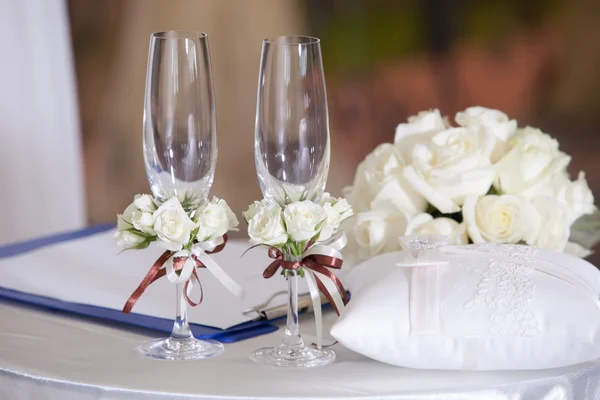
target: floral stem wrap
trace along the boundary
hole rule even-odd
[[[281,268],[285,270],[296,270],[303,267],[306,271],[307,280],[315,315],[317,338],[317,347],[321,349],[323,341],[322,315],[320,293],[326,297],[338,315],[348,302],[347,293],[342,283],[329,268],[338,270],[342,268],[343,260],[340,250],[347,244],[346,236],[342,233],[326,244],[317,243],[307,247],[302,254],[302,260],[297,262],[284,260],[282,250],[270,246],[268,254],[274,261],[263,271],[263,277],[269,279]]]

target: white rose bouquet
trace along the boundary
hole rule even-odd
[[[134,202],[127,207],[123,214],[117,215],[118,225],[114,238],[119,246],[126,250],[131,249],[144,249],[153,242],[169,251],[191,250],[194,243],[211,241],[222,237],[230,230],[237,231],[239,223],[237,218],[228,205],[225,200],[214,197],[212,200],[203,202],[198,206],[194,206],[194,202],[185,199],[181,201],[176,197],[172,197],[163,203],[159,203],[150,195],[135,195]]]
[[[231,230],[238,230],[239,221],[225,201],[215,197],[211,200],[198,203],[197,199],[187,195],[181,200],[176,197],[172,197],[161,203],[148,194],[135,195],[133,203],[129,205],[123,213],[117,216],[118,224],[114,238],[119,246],[125,250],[146,248],[153,242],[166,250],[151,268],[146,277],[126,303],[123,312],[129,313],[140,296],[151,283],[163,276],[167,276],[169,282],[185,284],[186,289],[190,283],[200,285],[199,279],[195,268],[206,268],[228,289],[236,295],[241,296],[242,290],[216,263],[209,255],[218,252],[225,246],[227,238],[226,233]],[[184,291],[184,297],[190,305],[197,306],[201,300],[196,303],[190,300],[188,290]]]
[[[352,235],[360,258],[365,259],[381,253],[400,249],[398,238],[405,235],[435,234],[448,236],[452,244],[481,243],[524,243],[546,249],[568,252],[583,257],[589,255],[592,243],[589,239],[582,247],[581,229],[600,231],[599,224],[589,216],[597,211],[583,172],[573,182],[566,171],[571,158],[559,150],[559,143],[541,130],[529,127],[519,128],[516,122],[500,111],[479,107],[472,107],[456,114],[456,127],[451,126],[447,117],[443,118],[438,110],[424,111],[397,126],[394,144],[381,144],[359,164],[352,187],[346,188],[345,194],[357,214],[353,224]]]
[[[339,232],[342,222],[352,216],[353,212],[347,200],[343,198],[333,198],[326,192],[319,203],[307,200],[293,202],[284,206],[274,203],[270,203],[265,200],[254,202],[243,215],[248,224],[248,233],[250,237],[250,243],[254,245],[262,245],[280,249],[282,257],[292,260],[300,260],[308,247],[316,243],[324,243],[331,239]],[[302,268],[297,272],[304,277]],[[287,270],[285,269],[281,272],[285,275]]]

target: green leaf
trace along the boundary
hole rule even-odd
[[[150,241],[144,241],[132,249],[134,249],[139,250],[144,249],[148,247],[150,243]]]
[[[462,221],[462,214],[460,211],[456,213],[446,214],[444,214],[432,205],[430,204],[429,203],[426,213],[430,214],[434,218],[438,218],[443,217],[452,219],[459,223],[463,222]]]
[[[502,194],[501,190],[498,189],[493,186],[491,186],[487,194],[490,195],[502,195]]]
[[[569,240],[578,244],[586,248],[591,249],[597,245],[600,241],[600,211],[595,211],[594,213],[585,215],[576,220],[571,226],[571,234]]]

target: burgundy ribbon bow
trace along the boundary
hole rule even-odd
[[[343,300],[345,306],[348,302],[347,293],[341,282],[333,272],[328,269],[329,268],[340,270],[344,261],[338,258],[324,255],[312,254],[305,257],[300,261],[287,261],[283,259],[283,254],[280,249],[273,247],[269,247],[268,256],[275,260],[263,271],[263,277],[269,279],[277,272],[279,268],[286,270],[296,270],[302,267],[306,268],[324,275],[334,282]],[[338,315],[341,315],[330,293],[317,274],[313,274],[320,292],[326,297],[335,310]]]
[[[142,281],[126,302],[123,308],[122,312],[128,314],[145,291],[151,284],[166,275],[166,270],[163,266],[175,252],[167,250],[162,254],[152,266]],[[202,286],[196,271],[197,268],[205,268],[205,265],[192,254],[191,257],[195,262],[195,267],[190,278],[185,282],[184,289],[184,296],[189,305],[194,307],[202,303],[203,297],[203,293]],[[200,297],[198,302],[193,301],[188,297],[187,290],[191,279],[193,279],[198,283],[200,291]],[[176,257],[173,261],[173,269],[176,271],[181,271],[188,257]],[[207,254],[212,254],[220,252],[225,246],[227,242],[227,235],[223,235],[223,243],[219,245],[210,251],[206,251]]]

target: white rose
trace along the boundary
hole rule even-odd
[[[431,215],[426,213],[422,213],[409,220],[406,228],[405,235],[438,235],[447,236],[449,239],[449,243],[455,245],[466,244],[468,243],[468,239],[466,231],[466,226],[450,218],[442,217],[435,218]]]
[[[119,231],[127,230],[133,227],[132,221],[132,217],[133,213],[137,210],[133,203],[124,210],[123,214],[117,214],[117,227]]]
[[[400,250],[399,238],[404,234],[406,227],[406,216],[397,210],[393,209],[380,209],[359,213],[355,216],[352,236],[358,247],[358,257],[361,259],[367,259],[382,253]]]
[[[139,194],[134,197],[134,201],[133,203],[138,210],[145,212],[151,213],[157,209],[156,205],[152,196],[147,194]]]
[[[408,122],[399,124],[396,129],[394,143],[401,153],[404,160],[409,165],[412,161],[412,156],[411,149],[418,143],[422,143],[429,140],[431,136],[450,127],[450,125],[446,118],[443,118],[438,109],[423,111],[416,115],[408,118]]]
[[[463,111],[456,114],[455,120],[459,125],[475,129],[481,129],[494,136],[497,140],[493,151],[491,155],[491,161],[495,163],[506,154],[506,141],[513,136],[517,129],[517,120],[509,120],[507,115],[498,110],[481,107],[470,107]]]
[[[341,223],[353,215],[353,211],[346,199],[342,198],[337,199],[329,196],[324,200],[323,209],[327,217],[319,235],[319,241],[325,241],[332,237],[335,232],[339,229]]]
[[[250,243],[254,245],[260,244],[274,246],[285,244],[288,240],[288,236],[284,225],[282,211],[279,205],[275,204],[269,204],[265,203],[259,208],[248,222],[248,233],[250,237]]]
[[[571,181],[566,172],[558,174],[551,182],[549,186],[543,189],[541,193],[552,197],[564,204],[566,208],[569,226],[583,215],[590,214],[596,211],[593,194],[587,183],[584,172],[580,170],[577,180]]]
[[[260,201],[255,201],[251,204],[249,205],[248,210],[242,213],[242,214],[247,222],[251,220],[258,211],[268,205],[268,200],[264,199]]]
[[[327,216],[322,206],[311,201],[303,201],[288,204],[285,208],[283,214],[286,227],[291,239],[297,242],[305,242],[310,240],[318,234],[322,226],[322,223],[326,220]]]
[[[584,247],[577,243],[573,242],[568,242],[565,247],[563,251],[564,251],[564,253],[572,255],[577,257],[584,258],[594,253],[594,252]]]
[[[495,138],[483,131],[461,128],[450,128],[434,135],[428,144],[416,144],[413,150],[413,164],[404,168],[404,176],[410,185],[440,211],[445,214],[458,212],[465,197],[469,195],[483,195],[487,193],[493,181],[496,171],[490,160],[490,156],[495,144]]]
[[[495,180],[494,185],[498,190],[505,194],[518,194],[531,199],[548,185],[560,173],[564,171],[570,161],[570,157],[559,151],[559,146],[557,141],[538,129],[527,127],[518,130],[514,137],[509,140],[510,150],[498,163],[498,173]]]
[[[145,233],[152,235],[156,234],[153,228],[153,217],[152,213],[142,211],[136,208],[136,210],[132,212],[131,217],[131,222],[135,228]]]
[[[345,190],[345,194],[355,210],[364,211],[374,208],[380,208],[385,204],[392,204],[400,210],[410,215],[425,211],[427,207],[427,201],[407,183],[403,175],[403,162],[397,148],[390,144],[381,144],[361,162],[357,169],[353,187]]]
[[[133,249],[138,247],[146,241],[146,237],[143,236],[134,232],[124,230],[120,231],[119,230],[114,234],[113,238],[117,243],[118,246],[124,249]]]
[[[159,239],[158,244],[167,249],[173,251],[178,251],[182,249],[184,245],[190,241],[191,237],[191,231],[195,229],[196,225],[189,217],[176,197],[172,197],[160,206],[153,214],[154,229]]]
[[[563,251],[568,241],[570,234],[570,225],[567,218],[567,213],[564,205],[555,199],[549,196],[538,196],[532,200],[532,205],[536,208],[542,222],[539,229],[536,239],[531,244],[543,249],[551,250],[559,252]]]
[[[508,195],[488,195],[483,197],[469,196],[465,199],[462,211],[463,215],[463,220],[467,227],[467,231],[473,243],[516,243],[524,241],[528,244],[533,244],[537,237],[540,227],[540,217],[533,205],[522,196]]]
[[[225,200],[214,197],[210,202],[206,202],[197,209],[196,214],[194,218],[198,225],[197,239],[201,241],[207,241],[222,236],[230,230],[236,230],[239,223],[237,218],[228,205]]]

